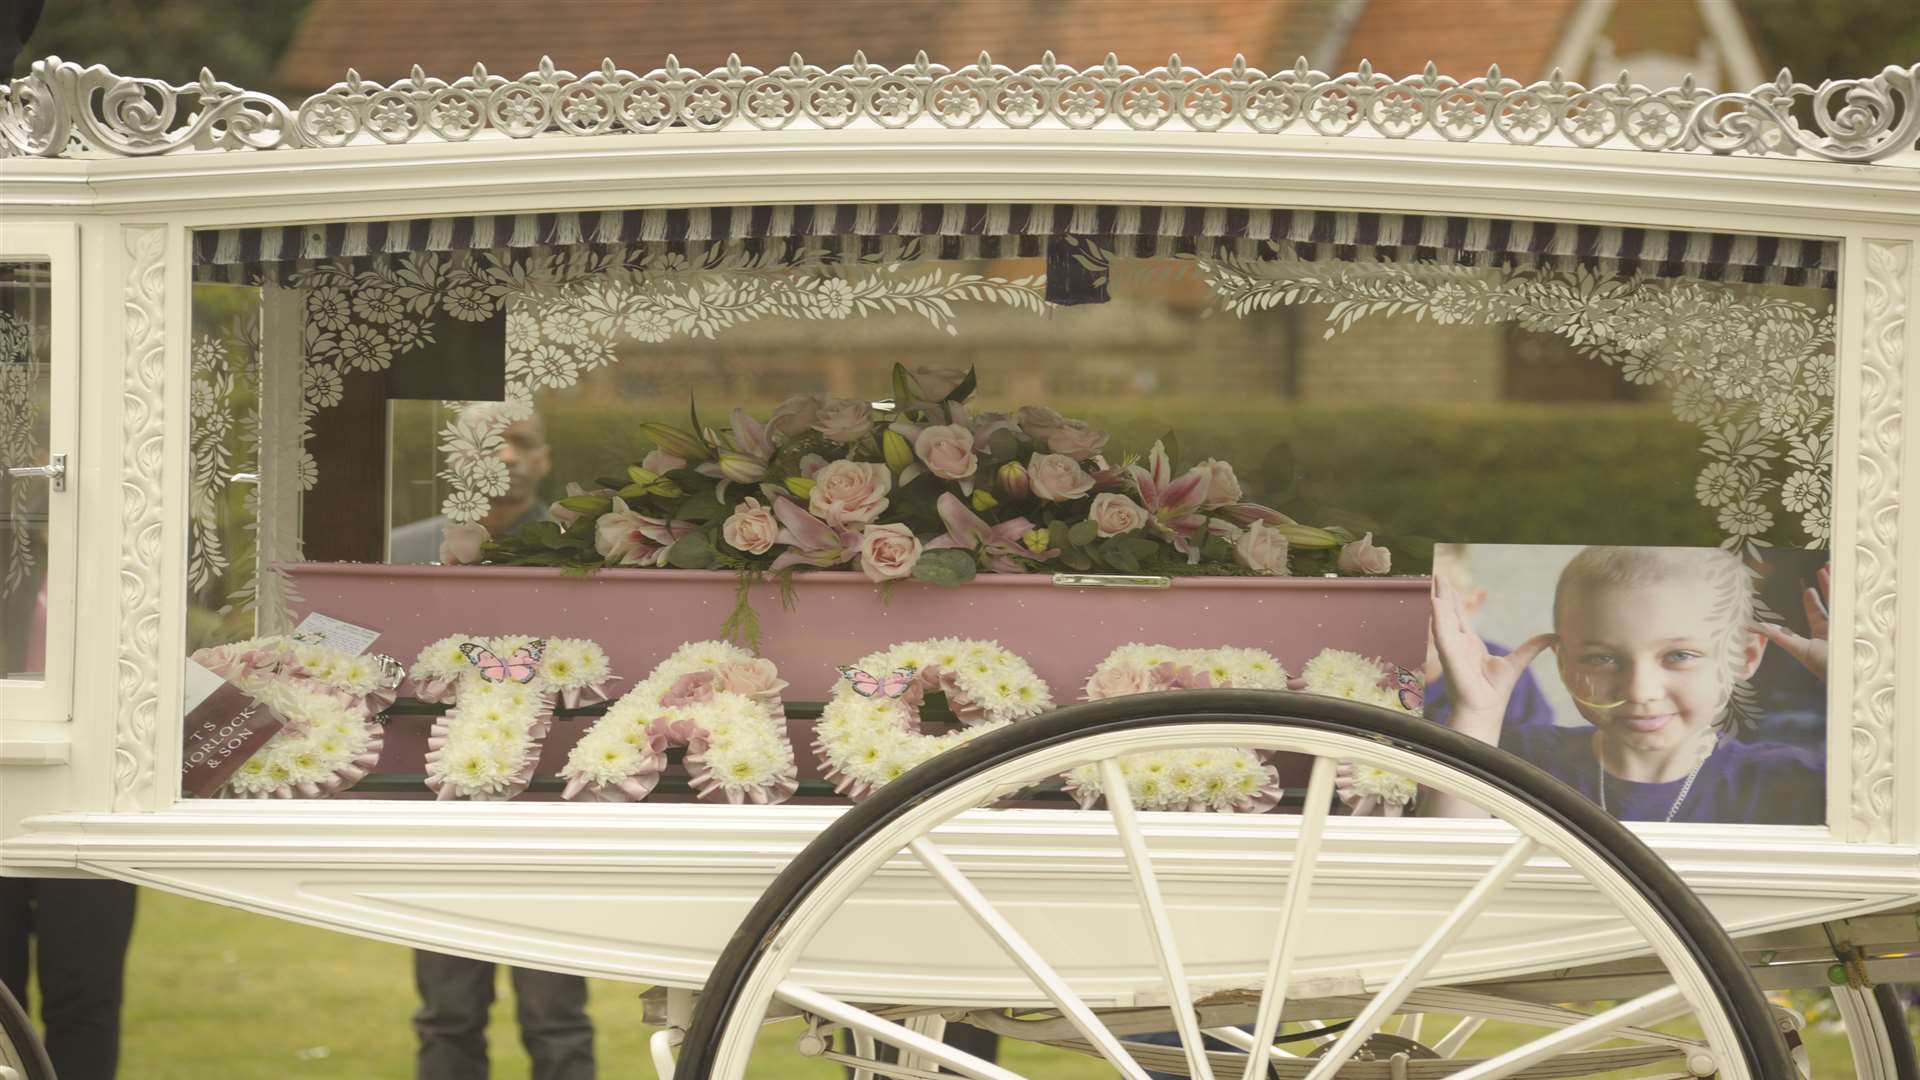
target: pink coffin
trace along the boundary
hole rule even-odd
[[[1185,578],[1164,589],[1055,586],[1048,575],[985,575],[960,588],[900,583],[884,603],[880,589],[855,572],[815,572],[795,576],[797,603],[787,611],[770,583],[752,591],[762,628],[762,650],[790,683],[789,701],[824,701],[837,677],[836,667],[897,642],[934,637],[992,638],[1026,658],[1051,687],[1057,704],[1072,704],[1092,670],[1115,646],[1135,641],[1186,647],[1264,647],[1293,672],[1323,648],[1345,648],[1420,671],[1425,655],[1428,578]],[[736,580],[730,573],[670,570],[608,570],[584,579],[546,568],[406,566],[308,563],[288,566],[298,598],[292,604],[295,620],[316,611],[380,632],[372,648],[410,665],[422,647],[452,633],[588,637],[604,646],[620,679],[609,688],[616,697],[681,644],[717,636],[734,603]],[[397,730],[379,771],[417,771],[419,747]],[[550,737],[539,772],[551,774],[578,731]],[[816,776],[805,722],[794,722],[803,776]]]

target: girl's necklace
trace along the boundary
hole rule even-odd
[[[1671,823],[1676,815],[1678,810],[1688,795],[1712,750],[1710,745],[1707,750],[1701,754],[1686,778],[1679,792],[1664,818],[1664,823]],[[1603,763],[1596,754],[1596,761],[1598,768],[1598,779],[1599,807],[1603,812],[1607,812],[1606,786],[1607,774]]]

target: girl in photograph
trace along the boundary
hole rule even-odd
[[[1469,624],[1462,597],[1443,575],[1436,575],[1432,634],[1456,702],[1449,727],[1515,753],[1557,777],[1622,820],[1812,825],[1824,822],[1825,767],[1819,754],[1775,743],[1741,740],[1727,734],[1725,720],[1738,686],[1753,675],[1771,641],[1825,681],[1828,571],[1818,572],[1818,588],[1804,591],[1810,633],[1806,637],[1756,619],[1753,572],[1735,554],[1717,549],[1590,547],[1577,553],[1560,574],[1552,605],[1553,632],[1535,635],[1505,655],[1492,654]],[[1529,663],[1552,648],[1562,679],[1588,727],[1533,726],[1503,731],[1509,698]],[[1436,794],[1429,795],[1422,812],[1435,816],[1484,816],[1465,800]]]

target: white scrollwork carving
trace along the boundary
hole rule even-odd
[[[118,697],[115,731],[113,810],[152,809],[157,796],[154,786],[155,723],[159,712],[159,635],[161,623],[161,559],[165,535],[161,493],[165,458],[163,395],[165,387],[165,251],[167,231],[163,226],[128,226],[123,233],[129,262],[125,296],[126,346],[123,391],[122,529],[117,673]]]
[[[836,130],[862,117],[884,128],[999,126],[1024,129],[1047,117],[1073,128],[1113,127],[1363,134],[1400,140],[1427,129],[1450,141],[1497,140],[1527,146],[1554,134],[1583,148],[1614,143],[1641,149],[1810,155],[1840,161],[1869,162],[1915,146],[1920,128],[1920,65],[1811,87],[1786,73],[1751,92],[1714,94],[1692,83],[1657,90],[1621,79],[1590,88],[1559,77],[1524,85],[1493,68],[1465,81],[1441,75],[1431,63],[1421,74],[1394,80],[1366,64],[1337,77],[1299,60],[1293,68],[1268,74],[1237,56],[1230,67],[1209,72],[1183,65],[1178,56],[1144,72],[1108,56],[1104,64],[1083,70],[1058,64],[1049,51],[1040,63],[1015,70],[986,55],[958,69],[930,62],[925,53],[898,69],[870,63],[863,54],[829,71],[799,57],[767,73],[734,58],[710,73],[684,68],[673,58],[642,77],[607,60],[597,71],[578,76],[543,59],[537,70],[512,81],[477,66],[450,83],[420,69],[389,86],[367,81],[356,74],[295,106],[221,82],[204,70],[198,83],[176,85],[46,58],[0,92],[0,143],[12,155],[60,156],[75,151],[134,156],[184,150],[337,146],[352,142],[464,141],[487,129],[513,137],[806,126]],[[1798,102],[1810,103],[1816,131],[1808,131],[1792,114]]]
[[[1864,243],[1866,312],[1863,334],[1855,588],[1854,676],[1851,739],[1852,789],[1850,795],[1851,841],[1891,842],[1895,788],[1894,774],[1898,593],[1896,585],[1904,376],[1912,246],[1909,242],[1868,240]]]
[[[1281,305],[1327,304],[1328,338],[1371,316],[1410,315],[1441,325],[1510,323],[1564,338],[1580,353],[1615,367],[1629,383],[1670,387],[1674,416],[1701,429],[1705,462],[1696,477],[1695,498],[1715,514],[1727,548],[1742,549],[1792,542],[1819,549],[1829,543],[1835,363],[1833,311],[1794,300],[1697,281],[1609,275],[1595,271],[1512,268],[1492,272],[1436,264],[1311,263],[1233,257],[1191,260],[1208,286],[1236,316]],[[1095,250],[1091,265],[1105,266],[1108,254]]]

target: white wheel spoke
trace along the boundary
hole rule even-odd
[[[942,1039],[946,1026],[946,1020],[936,1013],[908,1018],[904,1022],[904,1027],[938,1041]],[[932,1069],[932,1063],[923,1061],[913,1054],[903,1053],[900,1058],[901,1064],[911,1069],[924,1070]]]
[[[1236,1027],[1208,1028],[1207,1034],[1235,1049],[1250,1052],[1258,1045],[1251,1034]],[[1297,1056],[1275,1046],[1268,1045],[1266,1057],[1270,1061],[1297,1059]]]
[[[1636,1025],[1656,1023],[1688,1012],[1690,1008],[1678,986],[1670,986],[1632,1000],[1454,1074],[1449,1080],[1499,1080],[1557,1055],[1577,1050],[1612,1037],[1622,1029]]]
[[[1121,840],[1169,993],[1176,1028],[1188,1059],[1190,1076],[1197,1080],[1213,1080],[1213,1072],[1205,1051],[1200,1026],[1166,908],[1141,831],[1127,782],[1117,760],[1110,758],[1100,762],[1103,792]]]
[[[1462,1019],[1437,1042],[1433,1048],[1442,1058],[1450,1058],[1458,1056],[1460,1050],[1467,1042],[1488,1021],[1486,1016],[1471,1016]]]
[[[1086,1039],[1116,1068],[1130,1080],[1148,1080],[1147,1075],[1116,1038],[1059,975],[989,901],[930,840],[923,836],[910,842],[910,849],[967,911],[990,934]]]
[[[805,1011],[830,1020],[960,1074],[978,1080],[1025,1080],[1019,1075],[860,1008],[792,982],[782,982],[776,989],[776,996]],[[883,1066],[873,1071],[883,1072]]]
[[[1263,985],[1267,988],[1259,1008],[1252,1035],[1253,1045],[1270,1046],[1277,1035],[1298,943],[1298,929],[1309,902],[1311,882],[1332,800],[1335,762],[1328,757],[1317,757],[1312,767],[1293,856],[1292,866],[1282,904],[1281,917]],[[1265,1062],[1250,1053],[1242,1080],[1258,1080],[1265,1073]]]
[[[1531,838],[1522,838],[1481,878],[1386,986],[1372,999],[1306,1080],[1327,1080],[1339,1070],[1417,988],[1419,981],[1486,907],[1505,883],[1520,870],[1537,846]]]

